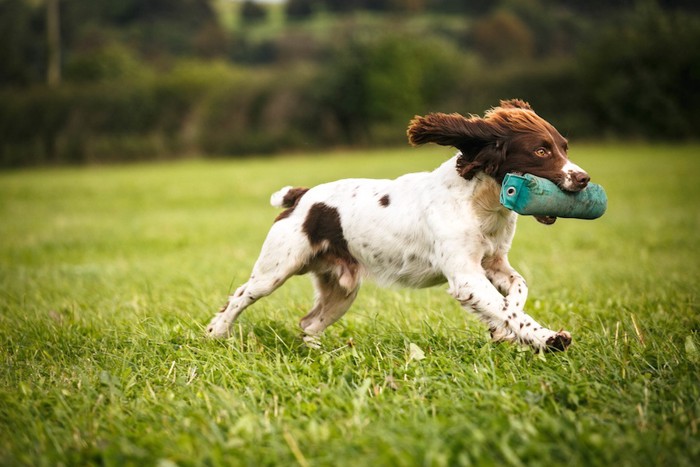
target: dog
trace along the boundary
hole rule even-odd
[[[248,281],[237,289],[207,327],[209,337],[227,337],[234,321],[246,308],[274,291],[293,275],[311,274],[315,288],[315,305],[300,321],[304,341],[311,347],[320,346],[319,335],[345,313],[354,301],[363,278],[370,277],[379,284],[421,288],[447,283],[449,293],[466,309],[475,313],[488,326],[493,341],[509,341],[532,347],[537,351],[563,351],[573,342],[569,332],[551,330],[539,324],[523,310],[529,290],[522,276],[511,267],[507,257],[515,231],[517,214],[504,208],[499,202],[501,184],[506,173],[532,174],[553,181],[564,191],[575,192],[585,189],[590,179],[588,173],[567,159],[568,142],[552,125],[537,115],[528,103],[513,98],[485,112],[484,116],[436,113],[414,117],[406,132],[412,146],[433,143],[456,148],[459,152],[432,172],[411,173],[392,180],[364,179],[345,179],[309,188],[285,187],[271,196],[271,205],[284,209],[272,225]],[[557,218],[539,217],[540,222],[551,225]]]

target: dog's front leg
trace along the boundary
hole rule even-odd
[[[503,256],[495,256],[487,258],[482,261],[482,265],[489,280],[498,290],[501,294],[505,296],[504,305],[506,309],[506,315],[511,316],[514,312],[522,313],[528,296],[528,287],[523,277],[510,266],[507,257]],[[490,330],[492,339],[496,342],[505,341],[517,341],[517,335],[505,327],[492,327]]]
[[[530,346],[537,350],[565,350],[571,342],[571,337],[569,333],[564,331],[556,332],[542,326],[521,310],[516,309],[515,302],[511,303],[515,296],[502,296],[496,288],[484,274],[466,274],[457,276],[450,280],[450,294],[456,298],[462,306],[475,312],[492,329],[503,329],[506,336],[513,334],[514,338],[510,339]],[[517,294],[517,281],[512,281],[515,285]],[[521,286],[521,295],[523,290]]]
[[[536,334],[543,330],[547,335],[548,347],[560,350],[566,349],[572,340],[569,332],[561,331],[556,333],[540,326],[524,312],[524,306],[527,299],[528,291],[527,284],[523,278],[509,263],[507,257],[504,255],[487,258],[481,262],[488,278],[504,296],[504,307],[507,321],[516,320],[521,316],[527,319],[519,321],[522,332],[514,332],[508,327],[492,330],[492,337],[496,340],[505,340],[527,342],[533,339],[532,332]],[[529,321],[535,324],[528,325]]]

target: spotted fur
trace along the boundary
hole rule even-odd
[[[507,172],[531,173],[552,180],[565,190],[576,191],[584,188],[590,179],[587,174],[568,160],[566,140],[548,123],[537,115],[527,103],[512,99],[489,111],[482,117],[440,113],[414,118],[408,129],[409,140],[414,146],[430,142],[457,147],[460,152],[432,172],[407,174],[393,180],[347,179],[320,185],[310,189],[286,187],[272,196],[271,204],[287,210],[277,218],[268,234],[249,280],[235,291],[207,328],[210,337],[227,336],[236,317],[258,299],[271,293],[293,275],[311,273],[316,291],[315,305],[300,323],[307,342],[316,346],[318,335],[347,311],[356,297],[362,278],[369,277],[382,285],[425,287],[447,283],[449,293],[466,309],[472,311],[488,325],[493,339],[518,342],[540,350],[565,350],[572,341],[567,331],[553,331],[539,324],[524,311],[528,289],[523,277],[511,267],[507,257],[515,231],[517,214],[503,208],[498,201],[501,180]],[[551,223],[552,218],[541,218],[542,222]]]

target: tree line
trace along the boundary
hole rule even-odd
[[[573,138],[695,139],[700,118],[694,110],[699,103],[700,59],[694,48],[700,41],[700,21],[693,1],[571,0],[492,1],[408,0],[364,1],[294,0],[275,6],[243,2],[230,9],[230,2],[201,0],[0,0],[0,166],[14,166],[47,163],[78,163],[178,157],[186,154],[239,155],[314,149],[322,147],[403,143],[405,124],[413,115],[433,111],[477,113],[497,103],[500,98],[521,97]],[[55,76],[47,83],[52,61],[50,3],[60,7],[59,85]]]

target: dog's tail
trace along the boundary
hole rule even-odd
[[[272,194],[270,199],[270,203],[273,207],[282,208],[290,208],[296,206],[299,200],[309,189],[309,188],[287,186]]]

